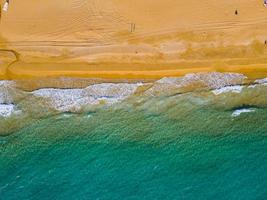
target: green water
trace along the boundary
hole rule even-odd
[[[141,103],[134,99],[129,103],[123,103],[107,108],[102,108],[91,113],[55,115],[33,121],[9,136],[1,137],[0,144],[0,200],[57,199],[97,199],[101,200],[118,199],[214,199],[219,200],[223,199],[262,200],[267,199],[267,111],[265,107],[257,107],[254,113],[244,113],[237,117],[231,117],[233,107],[226,108],[224,104],[217,105],[213,103],[205,104],[204,100],[188,94],[183,97],[178,96],[153,98]]]

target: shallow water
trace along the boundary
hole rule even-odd
[[[0,139],[0,199],[140,199],[267,199],[267,132],[266,85],[259,88],[244,89],[239,93],[228,93],[216,95],[211,91],[195,92],[165,96],[148,96],[137,95],[117,104],[108,107],[104,106],[92,111],[77,113],[62,113],[50,115],[33,120],[11,134]],[[253,109],[255,112],[245,112],[233,117],[232,113],[239,109]]]

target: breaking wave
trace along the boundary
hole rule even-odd
[[[233,117],[237,117],[244,113],[256,112],[254,111],[256,110],[251,108],[247,109],[246,108],[242,109],[239,109],[234,111],[231,116]]]
[[[15,81],[0,81],[0,101],[1,109],[0,116],[11,116],[18,109],[26,111],[37,105],[36,107],[47,107],[51,110],[62,112],[80,112],[84,111],[86,107],[99,106],[109,106],[123,101],[130,97],[135,96],[143,97],[168,96],[182,93],[198,91],[200,90],[209,91],[216,95],[227,93],[241,93],[244,89],[244,84],[247,77],[241,74],[235,73],[222,73],[215,72],[211,73],[203,73],[189,74],[183,77],[173,78],[163,78],[157,81],[149,83],[103,83],[90,85],[84,88],[76,89],[67,89],[45,88],[39,89],[29,92],[18,89]],[[257,80],[251,85],[245,86],[248,88],[253,89],[253,87],[266,84],[266,79]]]
[[[97,105],[101,104],[110,105],[117,103],[125,99],[134,93],[138,87],[142,85],[141,83],[135,84],[131,84],[123,83],[119,84],[107,83],[99,84],[89,86],[83,89],[41,89],[31,92],[36,97],[42,98],[49,101],[49,105],[53,108],[58,111],[65,112],[78,112],[84,107],[90,105]]]
[[[212,91],[215,95],[218,95],[224,93],[230,92],[235,93],[239,93],[243,91],[241,90],[245,87],[241,86],[228,86],[218,89],[216,89]]]

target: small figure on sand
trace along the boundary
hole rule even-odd
[[[264,6],[267,7],[267,0],[264,0]]]
[[[235,10],[235,15],[238,15],[238,10]],[[267,1],[267,0],[266,0],[266,1]]]
[[[3,11],[7,12],[8,10],[9,4],[9,0],[6,0],[6,1],[3,7]]]

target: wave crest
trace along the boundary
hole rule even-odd
[[[133,84],[123,83],[119,84],[109,83],[99,84],[91,85],[83,89],[43,89],[37,90],[32,92],[33,95],[37,97],[43,98],[49,102],[52,108],[58,111],[65,112],[71,111],[76,112],[81,111],[82,107],[101,104],[110,105],[121,101],[132,95],[141,84]]]

